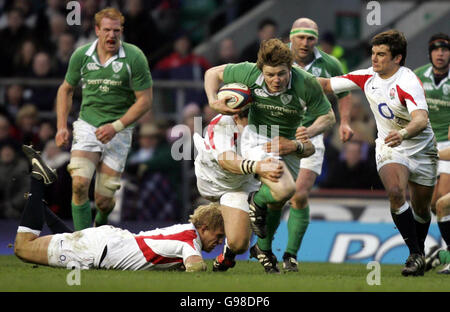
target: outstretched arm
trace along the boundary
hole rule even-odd
[[[55,142],[58,147],[65,146],[69,145],[69,132],[67,126],[67,122],[68,116],[71,110],[72,104],[72,98],[74,90],[74,87],[65,80],[58,89],[57,94],[56,110],[57,116],[57,131],[55,139]]]
[[[350,126],[350,115],[352,107],[351,93],[350,93],[344,97],[340,98],[338,103],[338,107],[340,118],[339,132],[340,138],[343,142],[345,142],[351,139],[354,133],[353,132],[352,128]]]

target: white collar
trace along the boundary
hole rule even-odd
[[[101,65],[96,56],[94,53],[96,49],[98,43],[98,39],[96,39],[91,45],[87,51],[86,51],[85,55],[87,55],[93,58],[96,63],[100,66],[107,67],[110,63],[118,58],[124,58],[126,57],[125,50],[124,52],[122,41],[120,42],[120,46],[118,51],[115,55],[108,59],[108,61],[103,65]]]

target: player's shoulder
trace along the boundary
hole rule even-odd
[[[423,76],[431,66],[431,63],[427,63],[429,64],[425,64],[415,69],[414,72],[417,76]]]
[[[82,57],[87,56],[87,53],[88,51],[91,47],[93,43],[94,42],[89,42],[91,43],[87,43],[80,46],[75,49],[72,55],[72,57]]]
[[[125,42],[122,42],[122,47],[127,58],[134,58],[138,57],[145,56],[142,50],[137,46],[133,44]]]
[[[298,66],[292,66],[291,73],[292,71],[292,78],[293,82],[297,80],[307,80],[316,79],[316,77],[312,74],[303,69]]]
[[[211,120],[210,125],[213,126],[222,126],[235,125],[235,123],[233,117],[230,115],[226,115],[218,114]]]
[[[334,56],[327,53],[319,49],[317,49],[321,56],[325,65],[332,66],[336,66],[340,68],[341,65],[339,60]]]
[[[407,67],[403,66],[399,68],[400,72],[396,82],[401,88],[402,86],[409,87],[417,87],[417,86],[421,87],[422,84],[420,80],[414,71]]]

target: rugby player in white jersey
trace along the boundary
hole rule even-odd
[[[410,254],[402,271],[402,275],[423,275],[425,266],[424,255],[424,243],[431,220],[430,205],[437,174],[437,158],[436,140],[428,118],[428,109],[422,84],[413,71],[404,66],[406,57],[407,41],[403,34],[395,30],[390,30],[376,35],[371,41],[372,49],[372,67],[352,72],[346,75],[329,78],[318,78],[325,92],[336,93],[361,88],[364,92],[369,103],[377,124],[378,136],[376,140],[376,160],[378,172],[389,197],[391,213],[395,224],[409,249]],[[412,211],[406,199],[406,193],[409,187]]]
[[[44,211],[48,209],[43,201],[43,196],[46,185],[53,183],[57,178],[54,170],[47,166],[38,153],[28,146],[23,146],[23,150],[32,165],[30,192],[28,198],[17,233],[14,246],[14,253],[23,261],[56,267],[91,269],[143,270],[160,269],[184,269],[188,272],[206,271],[207,267],[202,257],[202,251],[211,252],[215,247],[223,242],[224,234],[224,227],[222,215],[218,204],[214,204],[199,206],[190,217],[189,223],[176,225],[134,234],[126,230],[108,225],[84,229],[80,231],[63,233],[57,230],[58,234],[39,237],[44,221]],[[55,223],[63,223],[60,219],[53,218],[53,225],[48,224],[49,219],[45,213],[45,220],[51,229],[55,229]],[[65,227],[60,224],[60,229]]]
[[[203,138],[197,134],[193,136],[195,145],[198,152],[195,162],[195,172],[197,179],[197,185],[199,192],[204,198],[214,202],[219,202],[224,220],[226,239],[223,251],[215,260],[213,266],[213,271],[224,271],[235,266],[235,255],[244,253],[248,249],[251,235],[250,226],[248,196],[250,192],[257,191],[260,186],[260,181],[255,178],[255,173],[262,180],[277,182],[283,173],[283,168],[281,162],[274,158],[269,158],[259,161],[248,160],[241,156],[240,144],[242,131],[248,123],[248,109],[244,109],[240,113],[230,116],[219,114],[209,124]],[[305,152],[314,148],[308,139],[303,143]]]

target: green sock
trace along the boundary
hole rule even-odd
[[[288,232],[288,239],[286,251],[287,252],[293,255],[297,255],[298,251],[299,250],[305,233],[309,224],[309,205],[304,209],[295,209],[291,207],[287,224]]]
[[[276,203],[278,202],[273,198],[270,189],[266,184],[262,184],[262,185],[254,197],[254,201],[258,206],[262,208],[266,208],[267,204]]]
[[[271,250],[273,237],[280,222],[281,214],[281,209],[279,210],[273,210],[268,208],[267,210],[266,225],[267,234],[265,238],[264,239],[258,238],[257,242],[260,249],[265,250],[263,251]]]
[[[439,259],[441,263],[442,264],[446,264],[450,263],[450,251],[447,250],[443,250],[439,252]]]
[[[91,227],[92,225],[92,218],[90,204],[89,200],[84,203],[85,204],[80,205],[76,205],[72,202],[71,207],[72,205],[72,214],[74,226],[74,230],[77,231],[87,228]]]
[[[95,218],[95,225],[97,226],[106,225],[107,223],[109,214],[111,213],[113,209],[109,210],[108,212],[104,212],[97,208],[97,212]]]

